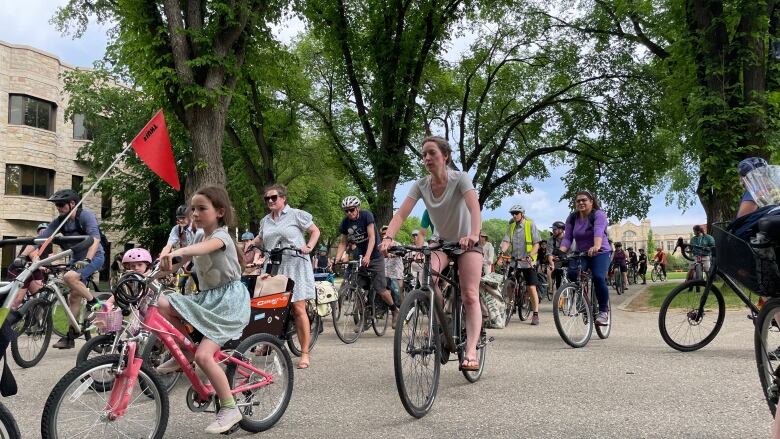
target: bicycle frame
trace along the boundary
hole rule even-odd
[[[62,291],[62,280],[58,277],[51,275],[54,279],[49,279],[44,286],[53,290],[55,295],[55,299],[61,304],[65,312],[69,322],[69,324],[75,331],[81,331],[79,320],[83,317],[83,306],[78,319],[75,316],[70,308],[68,301],[66,300]],[[51,301],[52,305],[55,301]]]
[[[445,346],[450,354],[457,351],[454,334],[460,337],[460,328],[461,326],[459,309],[461,298],[459,293],[460,289],[458,284],[454,279],[454,274],[458,272],[457,263],[457,259],[453,258],[451,273],[453,273],[453,279],[431,269],[431,258],[434,251],[428,250],[423,252],[424,256],[422,284],[420,289],[429,293],[429,309],[434,310],[442,328],[446,341]],[[454,294],[452,330],[446,325],[446,318],[442,304],[443,300],[438,300],[435,286],[431,283],[434,275],[440,280],[443,280],[450,286],[457,289],[458,294]],[[433,319],[429,319],[428,333],[433,335]],[[428,337],[428,342],[432,341],[432,337]],[[416,336],[413,332],[412,339]]]
[[[207,401],[215,394],[212,386],[203,382],[178,345],[182,346],[194,355],[198,346],[193,343],[160,314],[155,297],[154,302],[150,304],[142,325],[147,330],[159,337],[180,366],[192,385],[201,403]],[[105,408],[108,415],[111,419],[116,419],[124,414],[131,397],[131,389],[135,384],[144,359],[136,357],[138,339],[146,341],[148,334],[142,333],[128,341],[123,347],[121,358],[127,358],[131,361],[122,369],[121,363],[118,368],[115,382]],[[273,382],[273,376],[264,371],[253,366],[224,351],[219,349],[214,355],[214,359],[219,363],[227,361],[234,363],[239,366],[236,370],[242,377],[247,378],[254,374],[262,376],[264,381],[252,384],[238,386],[230,390],[232,394],[240,393],[267,386]]]

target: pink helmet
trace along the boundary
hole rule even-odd
[[[152,263],[152,258],[150,254],[146,249],[140,248],[134,248],[127,251],[124,255],[122,259],[122,263],[143,262]]]

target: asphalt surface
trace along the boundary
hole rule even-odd
[[[585,348],[573,349],[561,342],[554,325],[549,301],[542,304],[541,325],[537,328],[514,318],[507,329],[488,331],[496,340],[489,346],[486,370],[479,382],[470,385],[452,362],[442,367],[438,397],[430,414],[417,421],[404,411],[396,390],[392,361],[392,332],[379,339],[369,330],[353,345],[343,345],[336,336],[329,319],[313,352],[309,370],[295,370],[295,384],[291,402],[283,418],[270,430],[258,436],[329,438],[352,437],[394,438],[513,437],[632,438],[769,438],[771,418],[761,392],[754,359],[752,325],[743,311],[729,311],[723,329],[713,343],[699,352],[680,353],[666,346],[657,330],[657,313],[624,311],[626,304],[640,292],[636,287],[622,296],[613,296],[613,329],[609,340],[600,340],[595,336]],[[60,377],[75,364],[76,350],[64,351],[50,349],[40,364],[32,369],[19,369],[8,356],[19,386],[18,395],[2,400],[15,416],[25,438],[40,437],[40,415],[47,396]],[[188,384],[183,378],[171,394],[171,413],[165,438],[206,438],[203,430],[212,420],[213,414],[194,414],[185,407],[185,395]],[[234,437],[248,437],[249,433],[237,432]]]

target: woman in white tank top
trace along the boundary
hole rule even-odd
[[[393,238],[419,199],[423,199],[437,234],[443,241],[458,241],[463,249],[468,250],[458,257],[460,289],[466,315],[467,342],[463,368],[473,370],[479,367],[476,350],[482,319],[479,301],[479,286],[482,268],[482,258],[481,248],[478,244],[481,225],[481,214],[476,192],[467,174],[463,172],[451,170],[448,165],[452,162],[452,151],[447,141],[440,137],[433,136],[424,138],[422,145],[422,153],[424,164],[430,175],[415,182],[406,198],[392,219],[380,248],[384,253],[392,244]],[[448,256],[442,252],[435,252],[431,262],[431,268],[438,272],[449,264]]]

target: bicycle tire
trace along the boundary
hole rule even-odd
[[[242,341],[235,350],[233,355],[239,355],[242,360],[250,363],[254,366],[267,372],[273,367],[273,384],[248,391],[235,394],[237,406],[244,416],[239,425],[243,430],[254,433],[270,429],[282,417],[288,406],[291,398],[294,382],[292,359],[282,343],[275,337],[268,334],[259,333],[250,336]],[[283,387],[280,398],[268,398],[277,402],[271,411],[259,420],[251,419],[252,415],[263,405],[254,401],[256,396],[261,393],[266,393]],[[242,380],[264,378],[254,373],[250,373],[247,377],[236,375],[237,367],[236,363],[228,362],[225,371],[231,389],[248,383]],[[261,368],[256,362],[264,364]]]
[[[374,294],[372,308],[374,310],[374,314],[372,320],[372,327],[375,335],[379,337],[383,336],[386,332],[387,328],[389,324],[389,317],[390,311],[389,306],[386,305],[382,299],[378,297],[378,294]],[[377,305],[378,305],[384,308],[382,318],[376,317],[381,314]]]
[[[339,294],[338,307],[340,315],[338,319],[334,319],[334,328],[338,337],[343,343],[348,344],[354,343],[361,335],[365,320],[365,315],[363,301],[361,294],[357,289],[351,288],[346,288],[343,294]]]
[[[466,370],[459,367],[462,373],[468,382],[473,383],[477,382],[481,377],[483,373],[486,360],[487,341],[487,337],[484,326],[484,320],[483,320],[477,345],[477,358],[479,365],[479,369],[475,371]],[[460,305],[460,319],[462,327],[461,332],[461,342],[465,343],[467,336],[465,328],[465,324],[463,308],[462,302]],[[465,345],[463,344],[458,349],[458,355],[459,365],[462,365],[464,359]]]
[[[156,368],[172,357],[172,355],[168,350],[164,343],[154,334],[150,334],[144,345],[141,357],[146,365],[147,363],[156,373]],[[158,374],[158,379],[165,390],[169,393],[174,389],[176,384],[183,374],[182,370],[166,374]]]
[[[297,332],[297,327],[294,318],[291,317],[288,322],[287,329],[285,336],[289,350],[297,357],[302,356],[302,350]],[[309,321],[309,334],[310,338],[309,347],[309,352],[314,349],[319,333],[320,320],[315,308],[313,314],[309,309],[308,304],[306,305],[307,314]]]
[[[502,286],[502,296],[504,298],[506,305],[506,312],[505,327],[508,325],[515,310],[515,299],[516,293],[515,288],[516,284],[515,280],[507,279]]]
[[[531,295],[527,285],[524,285],[523,291],[521,297],[520,303],[517,305],[518,317],[521,321],[526,321],[530,317],[532,309],[531,302]]]
[[[622,274],[619,269],[616,271],[614,283],[615,285],[616,291],[618,295],[622,295],[624,292],[624,286],[622,276]]]
[[[780,368],[780,331],[775,315],[780,311],[780,299],[774,298],[766,302],[757,316],[755,322],[754,339],[755,355],[761,388],[771,414],[775,416],[780,392],[777,372]]]
[[[435,311],[430,309],[430,293],[422,290],[414,290],[407,295],[402,304],[398,321],[394,335],[393,353],[394,361],[394,371],[397,390],[403,406],[410,415],[419,419],[426,415],[432,407],[438,390],[442,353],[439,338],[439,330]],[[407,377],[404,369],[405,363],[413,363],[410,373],[430,369],[430,379],[420,379],[416,377]],[[425,388],[422,392],[410,391],[407,386],[411,387],[414,383],[429,384],[430,388]],[[430,327],[429,322],[432,322],[432,332]],[[421,396],[415,400],[411,399]]]
[[[698,280],[704,280],[703,272],[703,268],[701,264],[697,263],[695,266],[695,279]]]
[[[590,306],[577,288],[576,283],[571,282],[562,285],[556,292],[553,299],[553,315],[556,328],[563,341],[570,346],[574,348],[579,348],[585,346],[591,338],[593,330],[593,318]],[[577,336],[577,332],[583,333]]]
[[[42,359],[48,348],[52,333],[52,323],[48,301],[41,297],[31,299],[31,302],[27,306],[27,311],[23,317],[17,325],[21,325],[20,329],[15,337],[11,340],[11,353],[14,360],[17,365],[23,368],[29,368],[38,364]]]
[[[613,323],[611,305],[608,309],[608,325],[600,325],[596,323],[595,318],[599,312],[599,308],[598,299],[596,298],[594,293],[593,295],[594,299],[592,305],[592,310],[591,314],[594,316],[594,320],[593,325],[597,334],[600,339],[605,339],[609,337]],[[593,285],[591,282],[591,290],[593,289]]]
[[[0,403],[0,438],[5,439],[21,439],[21,433],[14,417],[4,404]]]
[[[75,367],[66,373],[53,388],[46,401],[41,418],[41,434],[43,439],[50,439],[72,436],[60,431],[67,428],[69,421],[59,417],[67,415],[68,403],[78,407],[78,412],[83,414],[74,423],[81,437],[94,437],[83,427],[91,425],[97,429],[110,424],[114,429],[124,420],[128,419],[128,413],[108,424],[100,420],[104,410],[106,402],[110,395],[101,395],[94,399],[95,407],[94,412],[96,419],[90,422],[84,420],[83,415],[87,402],[81,400],[87,392],[106,393],[88,385],[84,386],[91,375],[105,369],[105,373],[110,374],[122,360],[119,354],[111,354],[91,359]],[[149,400],[154,401],[156,424],[152,425],[150,437],[160,439],[164,437],[169,415],[169,404],[168,393],[163,391],[156,372],[147,364],[142,364],[135,384],[140,392],[152,391],[155,397],[141,400],[139,404],[149,408]],[[134,426],[144,426],[151,422],[145,414],[143,420],[128,422]],[[135,389],[112,389],[111,391],[132,391]],[[131,403],[139,398],[131,398]]]
[[[656,282],[657,278],[659,274],[655,268],[652,270],[651,271],[651,280],[652,282]]]
[[[698,350],[710,343],[717,335],[723,324],[725,316],[725,303],[722,294],[716,286],[712,285],[710,293],[714,295],[717,303],[717,314],[714,324],[707,334],[699,341],[691,343],[676,340],[674,336],[678,330],[667,324],[667,316],[672,315],[681,316],[679,312],[670,314],[670,309],[680,309],[684,312],[678,325],[679,329],[688,329],[694,332],[692,328],[697,328],[695,332],[700,334],[704,317],[699,315],[698,310],[701,295],[705,292],[707,282],[701,280],[697,281],[688,281],[679,285],[668,294],[661,306],[658,319],[659,330],[664,341],[671,347],[679,351],[688,352]],[[693,293],[693,298],[683,297],[680,302],[672,303],[682,294]],[[705,316],[710,313],[705,312]]]
[[[113,352],[112,349],[114,341],[114,334],[103,334],[92,338],[84,344],[77,354],[76,361],[76,367],[93,358],[96,358],[103,355],[114,354],[118,354],[118,352]],[[114,381],[113,378],[105,381],[98,381],[93,377],[93,382],[92,386],[96,388],[96,390],[101,392],[110,391]]]

